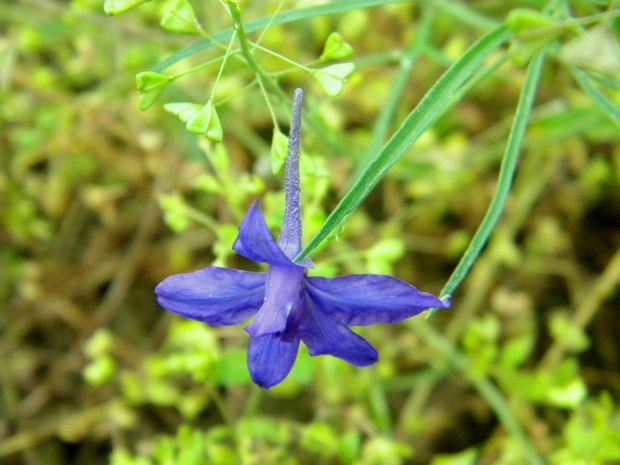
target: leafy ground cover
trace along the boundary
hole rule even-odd
[[[619,4],[612,1],[448,2],[341,1],[337,2],[167,2],[4,0],[0,17],[0,241],[0,374],[1,378],[0,457],[5,464],[384,464],[603,464],[620,462],[620,357],[617,285],[620,279],[620,89]],[[435,295],[453,295],[451,308],[396,324],[359,328],[359,332],[378,349],[380,361],[361,369],[330,357],[310,357],[303,348],[289,378],[266,391],[252,385],[246,367],[247,334],[239,326],[213,328],[173,316],[157,305],[152,289],[166,276],[214,265],[256,271],[263,269],[231,251],[238,225],[254,198],[261,197],[267,224],[276,233],[284,213],[283,165],[293,91],[304,88],[301,174],[305,256],[313,256],[315,276],[369,273],[390,274]]]

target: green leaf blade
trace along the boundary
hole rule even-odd
[[[595,87],[587,73],[573,66],[571,68],[571,72],[582,88],[592,100],[603,112],[609,118],[618,126],[620,126],[620,108],[608,97],[602,92]]]
[[[358,207],[391,166],[398,161],[424,131],[434,123],[450,98],[491,53],[502,45],[512,34],[507,28],[502,26],[481,38],[455,63],[449,68],[406,119],[400,128],[388,142],[382,151],[369,165],[330,215],[323,226],[317,234],[295,260],[303,259],[326,238],[344,219],[351,212]]]
[[[529,65],[528,70],[517,108],[512,128],[509,137],[501,167],[496,191],[483,220],[467,249],[441,292],[441,296],[451,295],[463,280],[483,248],[497,223],[504,207],[511,187],[525,134],[530,113],[534,101],[544,62],[544,52],[535,57]],[[435,308],[429,313],[430,317],[435,312]]]
[[[198,112],[203,109],[203,105],[198,104],[190,102],[172,102],[163,105],[163,109],[177,116],[181,121],[186,123]]]

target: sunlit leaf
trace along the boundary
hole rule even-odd
[[[183,197],[177,193],[162,193],[157,195],[157,201],[164,214],[164,221],[172,231],[178,234],[187,230],[190,226],[191,222],[187,215]]]
[[[136,87],[140,93],[139,102],[139,107],[143,112],[150,107],[157,99],[165,89],[168,84],[174,79],[174,77],[154,72],[140,72],[136,76]]]
[[[523,8],[518,8],[511,11],[506,18],[506,25],[515,35],[520,41],[535,40],[540,39],[544,36],[553,36],[558,33],[558,29],[554,27],[555,25],[553,19],[539,11]]]
[[[190,118],[186,126],[187,130],[192,133],[205,135],[206,137],[214,142],[221,142],[223,139],[223,132],[219,118],[212,100],[209,100],[207,104]]]
[[[578,378],[564,386],[556,387],[549,390],[546,397],[547,402],[555,406],[563,408],[575,408],[583,403],[587,396],[587,388],[582,379]]]
[[[160,24],[162,28],[172,32],[187,34],[195,34],[199,32],[199,29],[196,17],[193,9],[190,3],[186,0],[175,0],[174,2],[164,15],[161,20]]]
[[[328,96],[334,97],[338,96],[342,90],[345,79],[354,71],[355,67],[354,63],[344,63],[342,64],[338,64],[327,67],[320,70],[314,70],[313,75],[319,83]]]
[[[560,27],[552,18],[540,11],[523,8],[518,8],[511,11],[506,20],[506,25],[516,36],[509,49],[509,55],[513,64],[520,67],[526,66],[534,56],[541,52],[552,41],[565,31],[565,27]]]
[[[620,72],[620,47],[613,31],[606,24],[600,24],[589,29],[586,33],[579,36],[564,44],[560,51],[560,55],[563,60],[571,64],[589,68],[599,72],[612,75]]]
[[[531,40],[524,42],[517,40],[511,43],[508,54],[511,62],[518,67],[524,67],[528,65],[534,56],[544,50],[548,43],[548,39],[541,39],[537,40]]]
[[[332,32],[327,39],[323,52],[320,58],[321,61],[339,60],[347,58],[353,55],[354,52],[352,46],[346,42],[338,32]]]
[[[204,107],[199,104],[188,102],[175,102],[171,103],[164,104],[163,108],[167,111],[179,117],[180,120],[186,123],[199,111]]]

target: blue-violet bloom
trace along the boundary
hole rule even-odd
[[[232,249],[250,260],[270,265],[265,274],[210,266],[192,273],[169,276],[154,289],[159,305],[181,316],[215,326],[234,325],[256,315],[245,331],[249,332],[248,365],[252,380],[265,389],[284,381],[295,361],[301,340],[305,343],[311,355],[332,355],[359,367],[370,365],[378,360],[378,352],[365,339],[350,330],[348,326],[364,326],[379,323],[397,323],[430,308],[447,308],[450,300],[443,301],[391,276],[360,274],[329,278],[307,276],[307,268],[314,268],[308,258],[292,262],[302,249],[299,173],[302,92],[299,88],[295,93],[293,113],[285,171],[285,213],[279,241],[275,242],[261,213],[259,199],[254,202],[239,227],[239,234]]]

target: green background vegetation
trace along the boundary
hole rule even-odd
[[[238,2],[248,38],[231,42],[230,2],[149,2],[116,16],[107,16],[100,1],[1,0],[0,31],[0,390],[0,458],[4,464],[196,465],[201,464],[540,464],[573,465],[620,463],[620,300],[620,87],[619,6],[611,1],[331,2],[287,1]],[[283,174],[278,172],[294,88],[305,89],[301,176],[305,243],[320,233],[336,237],[315,258],[316,274],[389,273],[428,292],[453,294],[452,309],[398,324],[363,328],[359,331],[379,350],[380,362],[362,370],[330,357],[310,358],[304,347],[288,380],[266,392],[251,384],[245,364],[246,334],[241,327],[212,328],[168,314],[155,301],[152,288],[168,275],[215,265],[258,271],[258,266],[231,252],[238,225],[252,199],[261,196],[268,225],[277,233],[283,214]],[[211,99],[218,113],[223,143],[216,143],[219,127],[206,138],[189,132],[166,103],[191,102],[200,110]],[[162,89],[136,91],[136,74],[147,72],[176,76]],[[339,76],[318,78],[315,70],[346,62],[356,66],[340,90]],[[333,31],[341,34],[336,54],[325,56],[324,45]],[[176,21],[192,10],[201,26]],[[222,43],[205,49],[212,36]]]

